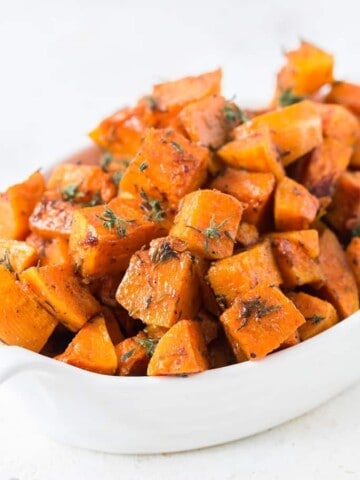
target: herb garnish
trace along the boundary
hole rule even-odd
[[[241,301],[242,306],[241,315],[241,324],[237,330],[239,330],[245,326],[248,322],[251,317],[254,316],[256,321],[260,320],[262,318],[267,315],[280,309],[282,307],[279,305],[267,305],[266,301],[257,296],[253,299]]]
[[[360,223],[354,227],[351,231],[351,237],[360,237]]]
[[[152,199],[148,197],[144,190],[141,190],[140,195],[143,201],[141,205],[141,209],[147,214],[147,220],[159,222],[165,220],[166,214],[161,205],[161,201],[157,199]]]
[[[152,96],[150,95],[145,97],[148,104],[148,107],[153,111],[157,109],[157,104],[156,99]]]
[[[5,251],[4,255],[1,259],[0,257],[0,264],[4,265],[9,272],[14,272],[14,269],[10,261],[10,259],[8,251]]]
[[[214,238],[218,243],[222,234],[223,234],[234,242],[229,232],[227,231],[222,232],[221,229],[231,217],[225,219],[217,225],[215,223],[215,215],[213,214],[210,220],[209,227],[203,229],[199,229],[191,225],[186,225],[187,228],[190,228],[205,236],[205,249],[206,253],[209,253],[209,241]]]
[[[122,180],[123,172],[120,170],[116,171],[112,174],[112,179],[116,186],[118,186],[120,182],[121,178]]]
[[[69,184],[67,187],[62,190],[61,191],[62,198],[66,201],[73,201],[84,197],[84,193],[80,191],[79,190],[79,185]]]
[[[127,226],[135,221],[133,220],[124,219],[116,215],[114,211],[110,207],[106,206],[103,215],[99,215],[96,217],[103,221],[103,226],[108,229],[115,229],[118,236],[123,237],[127,236]]]
[[[303,100],[307,98],[304,96],[294,94],[291,89],[290,90],[289,88],[282,91],[279,96],[279,106],[284,107],[292,105],[302,101]]]
[[[151,260],[156,264],[158,264],[166,261],[173,258],[179,258],[177,252],[173,251],[171,247],[169,243],[169,242],[164,241],[154,252],[152,255]]]
[[[93,196],[89,202],[82,203],[81,206],[84,207],[90,207],[99,205],[102,203],[102,199],[101,195],[99,191],[96,191],[93,195]]]
[[[150,357],[154,354],[155,349],[158,343],[158,340],[149,338],[143,338],[137,337],[136,340],[143,348],[145,348],[147,356]]]
[[[311,321],[314,325],[318,324],[320,322],[325,319],[325,317],[317,314],[315,314],[309,317],[305,317],[305,318],[307,321]]]
[[[121,356],[120,360],[121,362],[125,362],[127,360],[135,353],[136,349],[137,348],[134,348],[126,352]]]
[[[169,144],[171,144],[174,149],[178,152],[180,153],[184,153],[184,150],[182,146],[176,142],[174,141],[170,141]]]
[[[238,122],[244,123],[248,121],[249,120],[248,118],[242,110],[234,104],[226,103],[223,110],[225,119],[227,123],[232,124]]]
[[[142,172],[148,168],[148,164],[146,162],[142,162],[139,167],[139,171]]]
[[[109,167],[110,165],[113,161],[113,156],[110,152],[106,152],[103,156],[100,165],[103,171],[107,173],[109,172]]]

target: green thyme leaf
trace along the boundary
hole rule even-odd
[[[125,362],[127,360],[135,353],[136,349],[137,348],[134,348],[126,352],[122,355],[120,359],[122,361],[120,362]]]
[[[113,155],[109,152],[106,152],[103,156],[100,165],[103,171],[107,173],[109,172],[109,167],[110,165],[113,161]]]
[[[147,214],[147,220],[159,222],[164,220],[166,216],[166,213],[162,207],[162,202],[158,199],[152,199],[148,197],[144,190],[141,190],[140,195],[143,201],[141,205],[141,209]]]
[[[72,201],[84,197],[84,193],[79,191],[79,185],[69,184],[66,188],[61,191],[62,198],[66,201]]]
[[[122,218],[116,215],[114,211],[110,207],[106,206],[103,215],[96,216],[103,222],[104,227],[110,230],[115,229],[118,236],[123,237],[127,236],[127,226],[136,220],[130,220]]]
[[[139,171],[142,172],[148,168],[148,164],[146,162],[142,162],[139,167]]]
[[[279,104],[282,108],[283,107],[289,106],[297,103],[305,99],[307,97],[294,94],[291,89],[286,89],[281,92],[279,98]]]
[[[124,173],[120,170],[116,171],[112,174],[112,179],[116,186],[118,186],[122,178],[123,174]]]
[[[325,319],[325,317],[317,314],[315,314],[309,317],[305,317],[305,318],[307,321],[311,321],[314,325],[318,324],[320,322]]]
[[[0,257],[0,264],[4,265],[9,272],[14,272],[14,269],[10,261],[9,252],[7,251],[5,251],[4,255],[1,259]]]
[[[171,249],[169,242],[164,241],[153,253],[151,259],[155,264],[159,264],[173,258],[179,258],[177,252]]]
[[[174,141],[170,141],[169,144],[172,145],[172,146],[176,151],[180,153],[184,153],[184,150],[182,146],[176,142]]]
[[[351,237],[360,237],[360,223],[354,227],[351,231]]]
[[[279,305],[267,305],[266,301],[257,296],[253,299],[247,300],[242,301],[241,320],[240,327],[236,330],[239,330],[247,324],[251,317],[254,317],[256,321],[258,321],[265,316],[280,309],[282,307]]]
[[[154,353],[156,347],[158,343],[158,340],[153,339],[149,338],[144,338],[136,337],[136,341],[145,349],[148,356],[149,357],[151,357]]]
[[[226,103],[224,107],[224,116],[227,123],[232,124],[239,123],[237,122],[243,123],[247,122],[249,120],[248,118],[242,110],[234,104],[228,103]]]
[[[230,234],[228,231],[222,232],[221,229],[231,217],[225,219],[217,225],[215,223],[215,215],[213,214],[210,220],[209,227],[203,229],[199,229],[191,225],[186,225],[187,228],[190,228],[204,235],[205,241],[205,249],[206,253],[209,253],[209,243],[211,239],[216,239],[218,243],[222,235],[232,239]]]

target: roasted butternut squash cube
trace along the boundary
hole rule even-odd
[[[360,290],[360,237],[353,237],[347,247],[346,252],[347,259],[350,266],[354,275],[357,285],[359,292]]]
[[[61,265],[50,265],[42,267],[32,267],[23,272],[19,275],[20,281],[32,291],[41,305],[51,313],[65,326],[70,330],[76,332],[89,320],[101,312],[101,306],[91,294],[86,286],[82,284],[80,280],[74,273],[71,266]]]
[[[153,89],[152,96],[156,106],[156,109],[165,112],[177,112],[188,104],[199,100],[210,95],[220,94],[222,71],[219,69],[214,71],[208,72],[198,76],[191,76],[168,82],[155,85]]]
[[[120,184],[121,195],[128,194],[139,197],[145,195],[151,198],[163,201],[171,210],[175,210],[183,196],[199,188],[203,183],[206,177],[209,155],[208,149],[190,142],[181,134],[171,130],[161,129],[149,129],[145,135],[142,145],[122,177]]]
[[[34,246],[30,245],[25,242],[13,240],[6,240],[0,238],[0,264],[4,265],[10,270],[18,273],[36,264],[39,259],[38,253]]]
[[[0,306],[0,339],[7,344],[20,346],[36,352],[39,352],[45,345],[58,323],[55,317],[42,307],[39,303],[36,296],[30,291],[25,291],[21,286],[12,273],[8,271],[5,266],[0,265],[0,293],[2,300]]]
[[[333,81],[333,71],[334,59],[332,55],[306,41],[302,41],[298,49],[285,52],[285,56],[287,60],[287,64],[279,71],[277,78],[277,83],[280,90],[289,90],[298,95],[308,95],[314,93],[324,85]]]
[[[338,316],[335,309],[332,304],[328,302],[302,292],[289,292],[288,297],[305,318],[306,322],[299,327],[299,333],[301,340],[305,340],[314,336],[329,328],[338,322]]]
[[[133,108],[126,107],[116,112],[112,115],[104,119],[94,130],[89,133],[90,138],[103,149],[112,153],[126,157],[131,158],[135,155],[140,146],[145,130],[149,127],[155,126],[156,120],[153,109],[151,97],[142,100]]]
[[[280,345],[279,350],[282,350],[296,345],[300,343],[301,341],[300,337],[299,330],[297,329]]]
[[[312,284],[319,286],[323,279],[322,271],[318,262],[319,248],[318,232],[315,230],[303,230],[299,231],[275,233],[267,235],[270,239],[275,259],[282,276],[282,285],[286,288],[291,288],[307,284]]]
[[[271,287],[259,285],[252,290],[248,290],[235,300],[232,306],[223,313],[220,319],[238,362],[246,359],[251,360],[260,359],[280,347],[298,327],[305,323],[305,319],[290,300],[276,287]]]
[[[258,172],[273,173],[278,180],[285,175],[281,160],[275,147],[269,127],[265,124],[260,124],[255,127],[247,125],[249,122],[236,128],[233,132],[236,138],[219,149],[217,153],[227,166],[239,169],[243,169],[254,172]]]
[[[358,118],[341,105],[316,103],[316,107],[321,117],[323,134],[324,138],[332,138],[348,146],[353,147],[357,138],[359,127]]]
[[[305,100],[298,103],[260,115],[251,120],[251,126],[256,128],[262,125],[269,126],[271,137],[280,153],[283,165],[286,166],[321,144],[322,140],[322,125],[321,118],[315,103]]]
[[[244,222],[241,222],[238,229],[236,236],[236,241],[240,244],[245,247],[249,247],[257,243],[259,239],[259,232],[255,225]]]
[[[319,292],[322,297],[334,306],[341,320],[347,317],[359,309],[359,300],[358,291],[355,278],[348,262],[344,251],[335,234],[329,229],[325,229],[320,237],[320,251],[319,260],[324,279],[323,286]]]
[[[36,172],[23,182],[9,187],[6,192],[0,194],[0,237],[6,239],[24,240],[29,232],[29,218],[35,206],[42,196],[45,189],[45,182],[41,173]]]
[[[112,375],[115,374],[117,367],[117,356],[106,327],[104,318],[100,316],[95,318],[84,325],[76,335],[63,353],[55,357],[59,361],[90,371],[102,374]]]
[[[314,195],[318,197],[331,196],[335,185],[340,176],[344,173],[348,166],[352,155],[352,148],[337,140],[330,137],[326,137],[322,144],[315,148],[305,163],[302,169],[301,175],[299,179],[310,191]]]
[[[185,242],[191,252],[209,259],[215,259],[224,258],[232,255],[236,235],[243,211],[243,206],[238,200],[231,196],[215,190],[198,190],[185,196],[182,201],[174,221],[174,224],[170,231],[170,235],[176,237]]]
[[[284,231],[288,230],[300,230],[309,228],[311,223],[315,220],[316,215],[319,208],[319,200],[314,196],[302,185],[288,177],[284,177],[278,184],[276,189],[274,207],[274,214],[276,229]]]
[[[79,165],[64,163],[55,167],[47,184],[47,189],[57,191],[59,196],[65,200],[71,201],[75,203],[96,205],[102,203],[108,203],[117,193],[117,188],[111,176],[103,170],[100,166],[90,165]]]
[[[141,332],[137,336],[128,338],[124,340],[115,347],[115,349],[118,359],[118,365],[117,374],[121,376],[141,376],[146,375],[147,369],[149,363],[150,357],[147,350],[141,342],[145,343],[147,340],[145,335]]]
[[[71,202],[59,199],[57,194],[54,192],[47,192],[36,205],[29,219],[29,225],[32,232],[35,233],[44,239],[49,240],[56,238],[69,239],[73,220],[74,213],[80,207]]]
[[[242,170],[238,170],[231,168],[226,168],[223,172],[218,175],[212,182],[210,186],[215,189],[235,197],[245,206],[241,220],[249,224],[255,225],[259,228],[266,226],[270,211],[271,206],[272,194],[275,187],[275,176],[271,173],[261,173],[249,172]]]
[[[149,376],[168,375],[184,375],[197,373],[208,369],[209,365],[206,344],[201,331],[201,328],[198,322],[184,319],[178,322],[160,339],[148,366],[147,373]]]
[[[72,262],[76,265],[82,276],[87,277],[99,278],[105,275],[116,275],[125,270],[133,253],[147,244],[154,238],[164,234],[165,230],[161,221],[149,221],[147,213],[142,210],[142,205],[137,199],[121,198],[116,198],[106,206],[89,207],[79,210],[74,217],[70,238],[69,251]]]
[[[330,91],[326,98],[326,102],[331,103],[340,104],[355,114],[360,116],[360,85],[342,81],[337,81],[332,83]]]
[[[138,251],[132,257],[128,268],[117,290],[116,299],[129,313],[131,317],[141,320],[145,323],[169,328],[180,319],[193,317],[197,314],[200,305],[199,292],[199,281],[195,271],[194,260],[189,252],[176,252],[168,248],[166,239],[162,241],[158,240],[151,244],[151,249]]]
[[[230,306],[235,299],[244,292],[253,288],[259,285],[269,286],[273,285],[277,286],[282,283],[282,279],[275,261],[269,240],[266,240],[245,251],[213,263],[208,272],[208,279],[220,305],[224,308]]]
[[[330,204],[326,218],[338,233],[343,234],[347,233],[360,223],[360,172],[345,171],[341,176],[336,184],[335,191],[331,204]]]
[[[232,126],[227,119],[226,113],[231,107],[222,96],[215,94],[191,103],[181,110],[179,117],[181,124],[191,141],[199,143],[200,145],[214,149],[221,147],[225,142],[230,129]],[[235,114],[234,112],[231,119]]]

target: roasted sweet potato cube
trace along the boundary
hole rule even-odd
[[[61,265],[50,265],[42,267],[32,267],[23,272],[19,275],[20,281],[33,292],[40,304],[52,314],[71,331],[77,331],[89,320],[97,314],[101,312],[101,306],[91,294],[86,286],[82,284],[80,280],[74,273],[71,266]]]
[[[348,82],[340,81],[335,81],[331,86],[330,92],[329,92],[325,100],[329,103],[334,103],[342,105],[346,108],[351,111],[356,115],[360,116],[360,85],[354,84]]]
[[[57,191],[59,196],[65,200],[69,200],[75,203],[96,205],[97,204],[109,202],[117,193],[117,188],[111,176],[103,170],[100,166],[90,165],[77,165],[66,163],[58,165],[53,171],[51,176],[47,184],[47,189]]]
[[[232,126],[227,119],[226,113],[231,107],[222,96],[216,95],[211,95],[188,105],[180,112],[179,119],[187,135],[192,141],[213,149],[217,149],[225,143],[229,131]]]
[[[178,322],[161,338],[149,363],[147,373],[150,376],[165,375],[186,375],[201,372],[209,368],[208,356],[205,341],[198,322],[184,319]]]
[[[210,286],[207,279],[207,275],[210,265],[209,261],[199,256],[195,256],[195,269],[197,276],[199,280],[202,304],[207,311],[216,316],[218,316],[221,311],[217,302],[214,292]]]
[[[168,82],[155,85],[153,89],[152,96],[157,110],[173,113],[173,112],[177,112],[188,104],[199,100],[210,95],[220,94],[222,71],[219,69],[197,76],[191,76]]]
[[[309,189],[311,193],[318,197],[328,196],[333,194],[334,186],[341,175],[348,167],[352,153],[351,147],[333,138],[327,137],[320,146],[316,147],[303,166],[301,176],[299,180]]]
[[[82,276],[99,278],[105,275],[116,275],[125,270],[133,253],[149,243],[152,239],[165,233],[162,222],[148,220],[147,215],[142,209],[138,200],[126,198],[116,198],[106,206],[89,207],[79,210],[74,217],[69,246],[70,257],[79,270]]]
[[[254,128],[247,123],[236,128],[233,132],[236,139],[228,143],[218,150],[217,154],[224,162],[231,167],[248,170],[254,172],[268,172],[272,173],[279,179],[284,176],[284,170],[279,156],[272,139],[270,128],[264,124],[259,125]]]
[[[306,323],[299,327],[299,333],[301,340],[305,340],[316,335],[329,328],[338,322],[338,316],[335,309],[332,304],[328,302],[303,292],[290,292],[287,296],[306,319]]]
[[[14,271],[18,273],[36,264],[39,259],[38,253],[34,246],[30,245],[25,242],[14,240],[8,240],[0,238],[0,264],[6,266],[10,271]]]
[[[112,375],[115,374],[117,367],[117,356],[106,327],[104,318],[100,316],[95,318],[84,325],[76,335],[63,353],[55,357],[58,360],[71,365],[90,371],[102,374]]]
[[[360,237],[355,237],[351,239],[351,240],[346,250],[346,254],[348,262],[351,268],[355,278],[359,292],[360,290]]]
[[[321,297],[330,302],[336,309],[340,319],[344,319],[359,309],[359,302],[358,291],[355,278],[348,262],[344,251],[335,234],[329,229],[325,229],[320,237],[320,253],[319,258],[320,266],[322,270],[324,278],[324,284],[320,291]]]
[[[30,291],[25,291],[17,281],[14,275],[4,266],[0,264],[0,293],[2,300],[0,306],[0,340],[10,345],[15,345],[23,347],[33,351],[38,352],[43,348],[58,323],[54,316],[52,315],[40,305],[35,295]]]
[[[195,271],[194,260],[189,252],[176,252],[168,248],[168,243],[166,239],[160,240],[151,243],[151,250],[140,250],[132,256],[129,266],[120,284],[116,294],[116,299],[124,308],[128,310],[131,317],[142,320],[145,324],[152,324],[169,328],[180,319],[187,318],[193,318],[199,310],[199,281]]]
[[[291,288],[306,284],[310,284],[319,285],[323,278],[321,269],[318,262],[319,247],[318,234],[317,230],[302,230],[299,231],[276,233],[269,234],[274,255],[283,280],[282,285],[286,288]]]
[[[270,129],[271,137],[279,151],[283,165],[287,166],[294,161],[309,152],[322,143],[322,127],[321,118],[315,103],[307,100],[303,101],[256,117],[251,122],[251,126],[256,128],[262,125],[267,125]]]
[[[244,209],[242,217],[242,221],[255,225],[260,228],[267,224],[267,217],[269,216],[273,191],[275,186],[275,176],[271,173],[261,173],[249,172],[242,170],[236,170],[232,168],[226,168],[223,172],[218,175],[212,182],[210,186],[215,189],[235,197],[244,205]]]
[[[255,225],[244,222],[241,222],[238,229],[236,236],[236,240],[237,242],[245,247],[248,247],[253,245],[257,243],[259,239],[259,232]]]
[[[300,337],[299,330],[297,329],[280,345],[279,350],[282,350],[296,345],[300,343],[301,341]]]
[[[279,72],[277,78],[277,82],[278,86],[281,91],[289,90],[298,95],[307,95],[315,92],[324,85],[333,81],[333,69],[334,59],[332,55],[306,41],[302,41],[299,48],[291,51],[285,52],[287,63]]]
[[[258,285],[268,286],[273,285],[277,286],[282,283],[282,279],[276,264],[269,241],[266,240],[245,251],[213,263],[208,272],[208,279],[211,286],[214,291],[220,305],[226,308],[240,295],[245,291],[253,288]]]
[[[32,232],[47,240],[58,238],[68,239],[70,235],[74,213],[80,207],[71,202],[59,199],[57,194],[53,192],[48,192],[43,197],[36,205],[29,219],[29,225]]]
[[[106,306],[102,306],[102,311],[101,316],[103,316],[105,320],[106,327],[112,342],[115,345],[124,340],[124,336],[121,330],[118,322],[114,313],[110,308]]]
[[[314,196],[302,185],[288,177],[284,177],[277,185],[275,196],[274,211],[275,225],[277,230],[285,231],[288,230],[296,230],[307,229],[314,220],[319,208],[319,200]]]
[[[160,129],[156,130],[152,129],[147,131],[140,149],[124,174],[120,183],[121,194],[130,194],[134,196],[146,195],[150,198],[164,201],[172,211],[176,209],[181,198],[188,193],[199,188],[203,183],[206,177],[209,154],[208,149],[192,143],[182,135],[172,130]]]
[[[337,232],[344,234],[351,230],[360,223],[360,172],[354,172],[346,171],[340,177],[335,188],[335,192],[331,203],[328,210],[327,219]]]
[[[137,336],[131,337],[124,340],[115,347],[115,349],[118,359],[118,365],[117,374],[121,376],[142,376],[146,374],[150,358],[146,349],[142,344],[146,338],[146,337],[141,331]]]
[[[174,221],[174,224],[170,231],[170,235],[178,238],[185,242],[191,252],[209,259],[215,259],[224,258],[232,255],[236,235],[243,211],[243,206],[238,200],[231,196],[215,190],[198,190],[185,196],[182,201]]]
[[[271,287],[259,285],[252,290],[248,290],[235,300],[232,306],[224,312],[220,318],[231,346],[238,361],[243,361],[244,357],[250,360],[260,359],[280,347],[298,327],[304,323],[305,319],[290,300],[276,287]]]
[[[358,120],[354,115],[341,105],[316,103],[316,107],[321,117],[323,134],[324,138],[331,138],[351,147],[353,147],[357,138],[359,126]]]
[[[29,232],[29,218],[35,206],[42,196],[45,189],[45,182],[43,177],[38,171],[23,182],[9,187],[6,192],[0,194],[0,237],[6,239],[24,240]]]
[[[130,158],[135,155],[140,146],[146,128],[155,126],[156,120],[152,106],[153,102],[150,98],[146,98],[138,103],[134,108],[123,108],[112,115],[104,119],[89,135],[101,148],[115,154],[121,155]]]
[[[41,257],[41,266],[52,265],[65,264],[69,263],[69,241],[66,239],[58,237],[60,238],[55,238],[49,241],[44,244],[43,251]]]

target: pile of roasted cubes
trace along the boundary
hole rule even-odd
[[[275,95],[270,105],[261,111],[241,110],[233,100],[227,100],[220,94],[221,70],[157,85],[149,96],[144,97],[132,108],[124,108],[104,120],[90,135],[96,144],[89,155],[79,155],[79,161],[57,165],[46,180],[38,171],[22,183],[12,186],[0,196],[0,339],[4,344],[21,346],[83,369],[110,375],[185,375],[248,360],[257,360],[277,350],[287,348],[316,335],[359,309],[360,261],[360,86],[333,80],[333,56],[304,41],[297,50],[286,53],[286,64],[278,73]]]

